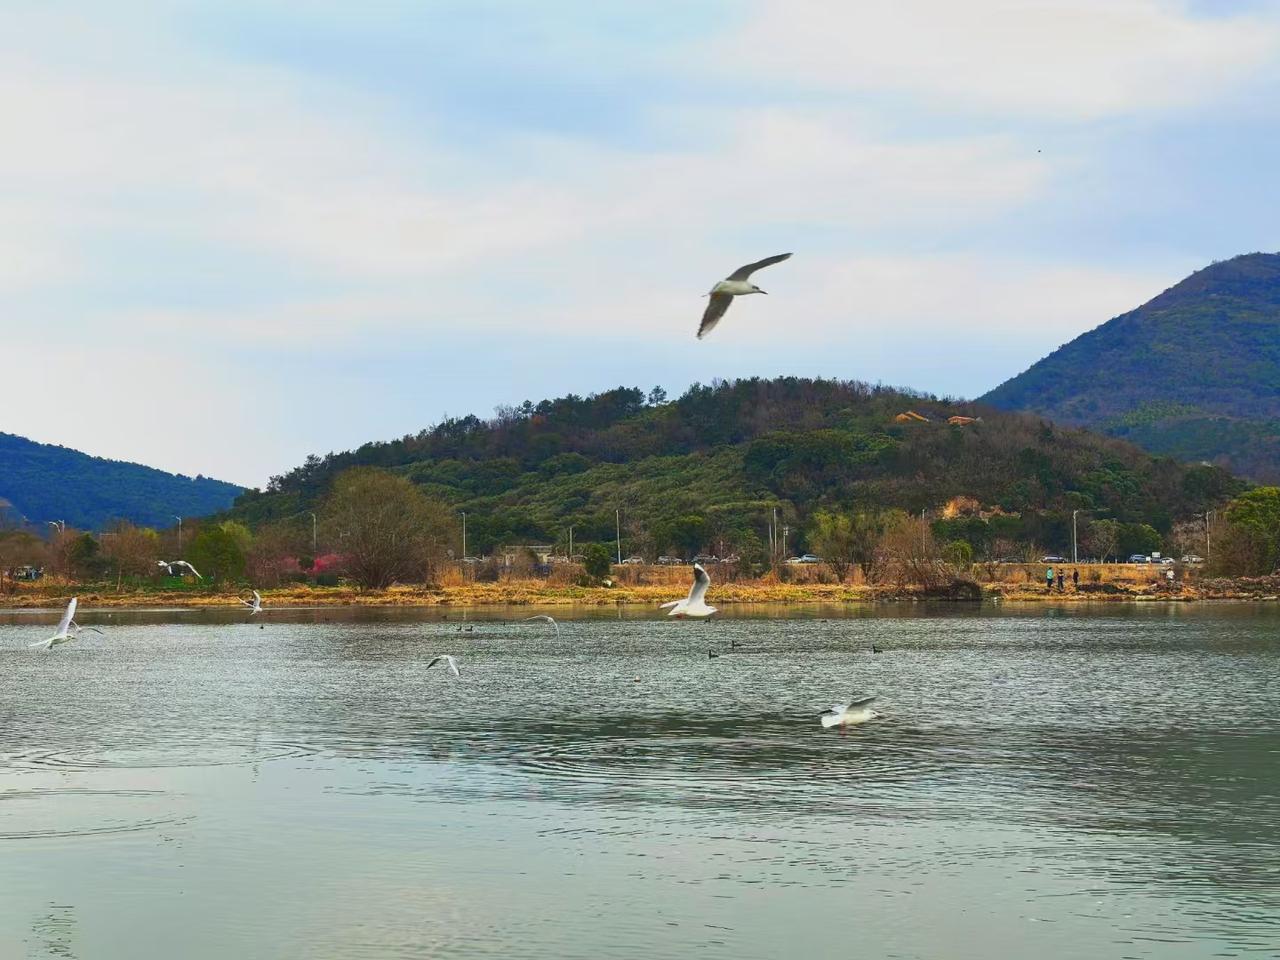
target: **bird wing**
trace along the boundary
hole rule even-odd
[[[710,577],[700,564],[694,564],[694,581],[688,596],[688,602],[694,606],[702,604],[706,593],[711,583]]]
[[[445,658],[449,669],[455,677],[460,677],[460,671],[453,657],[446,654]]]
[[[247,607],[251,608],[255,605],[250,601],[243,598],[238,598],[240,603],[241,603]]]
[[[29,649],[48,649],[52,647],[53,641],[53,637],[47,639],[28,644]]]
[[[875,701],[878,698],[874,695],[856,700],[847,705],[846,709],[865,706]]]
[[[740,267],[732,273],[725,279],[736,281],[746,281],[752,273],[758,270],[785,260],[792,256],[791,252],[767,257],[763,259]]]
[[[66,634],[75,614],[78,602],[78,598],[73,597],[70,601],[59,623],[55,636],[61,636]]]
[[[683,602],[679,600],[675,600],[660,605],[659,609],[667,609],[672,608]]]
[[[717,294],[710,295],[710,300],[702,318],[697,335],[698,340],[702,338],[714,328],[726,312],[733,298],[731,294]]]
[[[261,604],[261,597],[258,591],[254,590],[253,589],[252,593],[255,603],[259,605]]]
[[[194,567],[194,566],[189,563],[185,561],[181,561],[181,565],[187,568],[194,575],[199,579],[203,579],[202,577]]]

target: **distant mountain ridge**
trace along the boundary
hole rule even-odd
[[[1151,451],[1184,460],[1213,462],[1262,482],[1280,482],[1280,254],[1254,253],[1211,264],[1141,306],[1085,333],[979,399],[1001,409],[1039,413],[1063,424],[1093,428],[1126,439]]]
[[[137,464],[95,457],[61,446],[40,443],[0,431],[0,501],[9,501],[9,513],[37,524],[58,520],[76,528],[97,530],[120,518],[142,525],[166,526],[174,522],[174,516],[202,516],[226,509],[244,489],[237,485],[201,476],[188,477]]]

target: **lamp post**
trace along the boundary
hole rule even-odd
[[[617,558],[618,565],[622,563],[620,532],[620,509],[615,510],[616,534]]]
[[[571,524],[568,529],[568,560],[571,564],[573,560],[573,534],[574,528]]]
[[[174,515],[174,517],[177,521],[177,550],[179,558],[181,558],[182,548],[182,527],[183,521],[182,517]]]
[[[461,512],[462,530],[462,558],[465,563],[467,555],[466,546],[466,511]]]
[[[1216,515],[1216,511],[1206,511],[1205,516],[1205,526],[1206,548],[1205,562],[1208,564],[1211,558],[1211,546],[1210,539],[1211,519]]]
[[[315,512],[309,512],[312,520],[312,555],[313,563],[317,552],[317,518]]]

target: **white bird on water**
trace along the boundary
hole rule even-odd
[[[175,576],[174,567],[185,568],[188,570],[198,579],[203,579],[196,569],[189,563],[183,560],[173,561],[165,561],[161,560],[156,562],[158,566],[165,569],[169,576]]]
[[[735,296],[768,293],[748,281],[751,274],[757,270],[788,259],[792,254],[786,253],[769,257],[740,267],[723,280],[716,283],[709,293],[710,301],[704,313],[697,335],[699,340],[711,331],[724,315]]]
[[[862,724],[878,718],[882,715],[871,709],[869,705],[876,700],[877,696],[870,696],[855,701],[836,704],[820,716],[823,728],[850,726]]]
[[[711,582],[709,575],[700,564],[693,564],[694,581],[687,597],[682,600],[669,602],[661,605],[660,609],[670,609],[668,616],[700,618],[709,616],[717,612],[717,608],[705,604],[705,596]]]
[[[250,609],[250,616],[257,614],[262,611],[262,602],[260,594],[256,590],[252,590],[252,601],[243,598],[239,598],[241,603]]]
[[[448,670],[456,677],[460,677],[460,671],[454,658],[450,655],[438,655],[431,660],[427,665],[427,669],[430,669],[438,663],[444,662],[447,666]]]
[[[80,632],[84,630],[101,634],[104,632],[94,627],[82,628],[73,620],[79,599],[72,597],[58,625],[57,630],[53,636],[44,640],[29,644],[30,649],[50,649],[54,646],[69,642],[77,638]]]
[[[560,636],[560,629],[556,620],[552,617],[548,615],[536,615],[526,618],[523,622],[541,621],[548,623],[554,627],[556,635]]]

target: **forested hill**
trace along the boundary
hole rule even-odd
[[[1280,481],[1280,254],[1253,253],[1217,263],[1197,272],[1139,308],[1114,319],[1073,340],[981,399],[1000,408],[1038,412],[1060,423],[1086,426],[1129,439],[1152,451],[1184,459],[1216,461],[1256,480]]]
[[[10,502],[9,513],[42,526],[47,521],[61,521],[79,529],[98,530],[116,519],[126,519],[141,525],[169,526],[174,516],[197,517],[227,509],[243,487],[200,476],[191,478],[136,464],[95,457],[60,446],[39,443],[14,435],[0,432],[0,497]]]
[[[469,552],[482,552],[497,543],[562,543],[571,524],[578,542],[612,539],[617,509],[630,548],[654,553],[672,545],[687,550],[720,543],[745,555],[761,543],[772,507],[799,529],[817,507],[897,507],[913,512],[940,507],[956,496],[972,498],[988,509],[1017,515],[1018,533],[1030,543],[1059,544],[1072,508],[1102,508],[1113,518],[1168,530],[1172,522],[1217,504],[1239,485],[1224,471],[1155,458],[1124,442],[1047,424],[1040,419],[855,383],[787,378],[697,385],[670,403],[660,393],[621,388],[586,398],[574,396],[500,409],[495,419],[453,418],[414,436],[308,460],[304,465],[239,499],[232,515],[253,524],[297,515],[321,502],[335,474],[352,466],[373,465],[404,474],[428,493],[468,512]],[[976,423],[947,424],[952,415],[982,416]],[[910,409],[929,421],[895,419]]]

